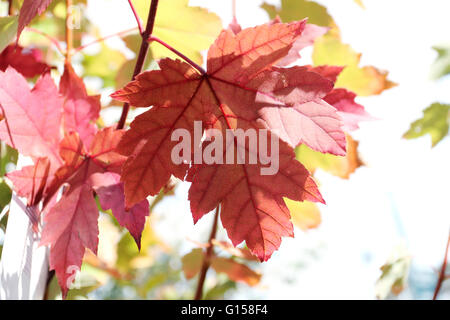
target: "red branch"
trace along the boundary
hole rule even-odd
[[[133,28],[127,29],[116,33],[105,36],[106,37],[99,38],[95,40],[84,45],[82,45],[74,49],[74,53],[77,52],[84,50],[85,48],[90,46],[104,41],[110,38],[116,37],[116,36],[120,37],[124,36],[124,35],[136,30],[137,28],[135,27]]]
[[[202,75],[206,75],[206,71],[204,69],[189,58],[171,46],[160,39],[154,36],[150,36],[148,39],[149,43],[150,42],[154,41],[162,45],[180,57],[188,63],[193,67],[197,69]]]
[[[445,251],[444,259],[442,265],[439,275],[438,281],[434,292],[433,299],[434,300],[436,300],[440,290],[443,282],[446,278],[446,269],[447,265],[448,255],[450,244],[450,233],[449,235]]]
[[[59,52],[60,53],[64,56],[65,55],[65,51],[61,46],[59,43],[59,41],[55,38],[42,31],[39,30],[31,27],[26,27],[25,30],[31,32],[38,34],[46,38],[52,43],[53,43]]]
[[[135,18],[139,29],[140,34],[142,35],[144,32],[144,31],[143,27],[142,22],[131,0],[128,0],[128,2]]]
[[[147,21],[146,29],[142,34],[142,41],[138,57],[135,68],[133,74],[132,80],[142,71],[147,55],[149,44],[147,40],[152,34],[154,26],[156,15],[157,8],[158,4],[158,0],[152,0],[149,11],[149,15]],[[130,107],[128,103],[124,103],[121,116],[116,129],[120,129],[124,128],[129,110]]]

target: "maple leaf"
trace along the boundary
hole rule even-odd
[[[236,261],[231,258],[220,257],[213,255],[210,259],[211,267],[218,273],[225,273],[232,281],[243,282],[251,286],[255,285],[260,282],[261,275],[243,264]],[[196,248],[189,253],[182,257],[182,265],[183,271],[187,279],[191,279],[200,272],[205,255],[204,251],[200,248]]]
[[[0,139],[4,141],[12,147],[17,149],[21,154],[35,158],[46,157],[49,159],[52,169],[60,166],[62,161],[58,153],[60,138],[61,137],[60,128],[63,100],[59,95],[56,87],[49,73],[47,73],[40,77],[31,91],[25,78],[12,68],[8,67],[5,72],[0,72],[0,108],[5,119],[0,122]]]
[[[51,245],[50,254],[50,268],[55,271],[64,296],[66,295],[70,284],[71,268],[79,268],[86,248],[90,249],[96,254],[98,241],[98,209],[93,195],[95,190],[101,191],[102,195],[100,199],[103,203],[106,191],[106,199],[110,200],[108,190],[103,187],[117,186],[117,177],[113,180],[114,184],[110,184],[111,180],[104,174],[118,172],[125,158],[115,152],[118,143],[123,134],[123,130],[116,130],[110,127],[97,132],[90,146],[86,148],[78,134],[74,132],[67,134],[61,143],[60,148],[61,157],[65,164],[56,172],[54,181],[50,189],[56,190],[64,183],[68,186],[61,199],[44,214],[44,227],[42,233],[41,245]],[[133,236],[137,236],[142,218],[145,205],[139,204],[125,213],[123,193],[113,190],[115,203],[102,204],[106,207],[111,207],[120,221],[130,227]],[[125,214],[137,214],[137,217],[126,217]]]
[[[336,85],[350,90],[361,96],[375,95],[396,85],[387,79],[388,73],[371,66],[359,67],[361,55],[356,52],[349,46],[343,43],[340,37],[340,31],[332,17],[327,13],[327,8],[314,1],[306,0],[282,0],[279,7],[264,2],[261,6],[267,13],[271,19],[278,19],[284,22],[294,21],[308,17],[308,22],[316,25],[330,28],[328,33],[323,36],[315,38],[314,43],[313,59],[314,65],[325,65],[344,66],[346,67],[340,76]]]
[[[297,160],[301,162],[313,175],[318,168],[319,168],[327,172],[344,179],[349,179],[350,175],[356,171],[356,169],[364,164],[360,158],[357,150],[359,142],[354,140],[350,135],[347,135],[347,153],[345,157],[336,156],[327,154],[323,154],[313,150],[304,145],[297,147],[295,151]]]
[[[19,39],[20,35],[25,27],[31,22],[36,15],[40,15],[45,11],[52,1],[53,0],[24,0],[23,4],[20,10],[19,17],[17,33],[17,39]]]
[[[299,228],[304,231],[316,228],[320,225],[321,221],[321,217],[319,209],[316,204],[308,201],[300,202],[290,200],[286,198],[285,201],[287,206],[291,213],[292,219],[293,224]]]
[[[363,106],[355,102],[356,94],[345,89],[341,88],[337,88],[330,92],[324,99],[328,103],[337,109],[339,114],[343,120],[343,124],[342,129],[347,132],[355,130],[359,128],[359,122],[364,121],[373,120],[372,116],[366,112]]]
[[[81,139],[85,145],[89,145],[91,142],[97,130],[97,126],[95,124],[96,119],[98,118],[101,106],[100,103],[100,96],[88,96],[87,92],[82,79],[77,76],[71,65],[65,63],[65,68],[60,83],[60,92],[65,98],[64,106],[63,123],[65,131],[68,132],[74,131],[78,133]]]
[[[181,179],[185,176],[188,164],[174,165],[170,157],[171,151],[176,142],[170,140],[172,131],[181,128],[188,130],[193,135],[193,124],[195,120],[202,121],[206,128],[218,122],[224,128],[236,129],[246,126],[249,121],[266,120],[265,124],[270,129],[279,129],[279,123],[270,122],[264,115],[274,112],[284,119],[284,113],[290,111],[278,111],[278,109],[290,109],[291,97],[301,98],[294,107],[299,109],[298,116],[303,118],[303,122],[313,133],[300,138],[301,132],[307,132],[301,126],[297,126],[300,133],[290,128],[283,128],[285,133],[282,137],[293,145],[303,142],[322,151],[343,154],[345,149],[345,137],[340,128],[341,123],[335,109],[320,99],[332,89],[333,84],[319,75],[308,71],[304,68],[282,69],[277,68],[272,70],[274,64],[285,56],[304,29],[305,21],[286,24],[268,24],[243,30],[236,35],[230,30],[224,30],[209,50],[207,75],[199,74],[192,66],[178,60],[163,59],[159,62],[160,70],[147,71],[139,75],[124,88],[114,93],[112,97],[138,107],[154,107],[136,118],[118,147],[119,152],[129,157],[122,171],[127,204],[132,205],[149,195],[156,195],[172,174]],[[271,95],[270,89],[258,91],[263,83],[266,87],[277,86],[278,96]],[[276,77],[288,79],[291,87],[283,87]],[[271,98],[272,106],[268,101],[256,102],[257,95]],[[307,104],[311,109],[306,113]],[[272,75],[272,81],[266,81]],[[287,133],[295,133],[293,137]],[[319,83],[312,83],[316,79]]]
[[[429,134],[431,137],[433,147],[435,146],[447,136],[449,132],[450,122],[450,105],[448,104],[434,103],[423,111],[423,117],[417,120],[412,123],[409,130],[405,133],[404,133],[403,137],[409,139],[417,138],[424,135]]]
[[[300,51],[305,48],[313,45],[315,40],[319,37],[327,33],[328,28],[322,27],[312,24],[308,23],[305,27],[305,29],[300,37],[296,41],[289,52],[287,56],[281,60],[278,64],[280,66],[286,66],[292,63],[301,58]]]
[[[32,78],[43,73],[51,68],[50,66],[43,62],[43,55],[41,51],[37,48],[33,48],[29,49],[18,46],[13,45],[9,45],[0,55],[0,71],[5,71],[8,66],[10,66],[27,78]]]
[[[14,186],[14,189],[19,196],[27,198],[27,205],[31,206],[39,202],[44,192],[48,177],[49,177],[50,163],[47,158],[37,158],[34,166],[26,166],[19,170],[11,172],[6,175],[12,182]]]
[[[230,258],[219,257],[215,256],[211,262],[211,267],[218,273],[224,273],[232,280],[238,282],[243,282],[250,286],[254,286],[259,283],[262,275],[256,272],[245,265],[234,260]]]
[[[309,22],[321,26],[332,26],[334,23],[333,18],[328,14],[327,8],[316,2],[308,0],[281,0],[281,6],[279,7],[274,6],[265,2],[260,7],[265,10],[271,19],[275,19],[278,15],[282,21],[287,22],[307,18]]]
[[[139,249],[141,246],[141,236],[145,226],[145,219],[149,214],[149,204],[147,200],[143,200],[135,205],[131,209],[126,209],[125,204],[123,183],[120,183],[120,175],[108,172],[103,174],[97,174],[91,178],[98,181],[94,183],[96,192],[99,198],[100,204],[105,211],[110,209],[120,225],[128,229],[130,233],[133,237]]]
[[[188,178],[192,183],[189,193],[192,214],[195,222],[221,204],[220,218],[234,246],[236,246],[244,240],[252,253],[262,261],[268,260],[274,251],[279,248],[283,236],[293,236],[293,229],[289,211],[285,204],[283,197],[298,201],[324,202],[315,183],[301,163],[295,160],[294,151],[285,143],[279,140],[279,171],[273,175],[261,175],[260,171],[263,166],[259,163],[253,164],[230,164],[195,165],[190,170]],[[230,143],[224,153],[230,153],[230,148],[234,148],[234,155],[241,153],[247,158],[253,151],[251,147],[238,143],[236,145]]]
[[[363,106],[355,102],[356,94],[344,88],[335,88],[322,99],[337,109],[339,115],[341,116],[343,123],[342,129],[347,132],[355,130],[359,128],[359,122],[373,120],[374,118],[366,112]],[[315,72],[335,83],[337,80],[339,75],[344,69],[343,67],[323,65],[315,67],[308,66],[308,70]]]
[[[432,48],[437,52],[438,56],[431,67],[431,75],[432,79],[438,79],[450,74],[450,45],[446,44],[448,45],[436,46]]]
[[[58,281],[63,293],[63,299],[67,294],[70,283],[69,279],[76,270],[71,268],[80,268],[86,247],[97,253],[98,237],[98,210],[90,186],[82,183],[83,184],[75,184],[65,193],[63,198],[44,216],[44,227],[41,240],[41,245],[51,245],[50,254],[50,269],[55,270]],[[90,166],[84,166],[87,167],[74,177],[74,179],[81,179]],[[73,182],[69,180],[68,183]]]
[[[275,69],[268,74],[261,75],[266,79],[259,87],[256,100],[260,105],[260,113],[268,128],[275,129],[278,136],[294,147],[303,143],[315,150],[325,153],[331,153],[337,155],[345,155],[345,135],[341,129],[342,125],[341,118],[333,107],[331,107],[323,98],[333,89],[333,83],[316,73],[307,71],[307,67],[293,67],[288,69]]]
[[[388,73],[380,70],[372,66],[360,66],[361,54],[357,53],[350,46],[343,43],[339,36],[329,34],[316,40],[314,45],[313,58],[314,65],[328,65],[341,66],[345,67],[339,76],[336,83],[337,87],[345,88],[354,92],[360,96],[376,95],[397,85],[388,79]]]
[[[13,41],[17,33],[18,20],[18,16],[8,16],[4,17],[0,17],[0,34],[2,35],[0,38],[0,53]]]

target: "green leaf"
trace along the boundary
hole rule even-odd
[[[443,46],[437,46],[433,48],[438,54],[438,56],[431,68],[431,75],[432,79],[438,79],[446,75],[450,74],[450,43],[449,45]]]
[[[3,177],[7,172],[6,173],[7,165],[10,164],[16,164],[18,159],[18,154],[17,150],[14,149],[4,143],[5,142],[0,142],[0,177]]]
[[[200,272],[203,263],[204,255],[203,249],[199,248],[195,248],[197,249],[194,249],[189,253],[182,257],[182,267],[185,275],[187,279],[191,279],[192,278]]]
[[[94,55],[84,54],[84,58],[82,64],[84,71],[84,76],[89,76],[98,77],[102,79],[105,87],[115,87],[115,80],[116,74],[121,66],[126,62],[126,58],[120,51],[112,49],[103,43],[102,42],[100,51]]]
[[[153,35],[163,40],[190,58],[197,63],[202,64],[202,57],[200,51],[205,50],[212,44],[222,29],[222,25],[219,17],[203,8],[188,6],[188,0],[160,0],[159,2]],[[155,43],[150,46],[153,57],[156,59],[163,57],[179,58],[160,44]],[[151,1],[145,0],[135,1],[136,10],[143,21],[146,21],[148,14]]]
[[[11,190],[4,180],[1,177],[0,179],[0,212],[2,211],[4,207],[10,203],[12,194],[11,191]]]
[[[0,17],[0,52],[1,52],[14,40],[17,33],[18,21],[18,17],[16,16],[9,16],[7,17]]]
[[[132,78],[133,73],[137,62],[137,56],[131,60],[125,61],[119,69],[116,75],[115,80],[115,87],[118,89],[124,87],[128,83],[129,83]],[[142,37],[137,34],[133,34],[127,36],[123,38],[123,40],[128,48],[132,51],[136,53],[138,52],[142,41]],[[154,61],[151,50],[149,50],[145,61],[143,67],[143,71],[148,70],[152,62]]]
[[[230,280],[226,280],[224,283],[220,283],[214,286],[214,287],[207,291],[204,298],[206,300],[210,300],[223,299],[225,294],[230,290],[231,290],[235,289],[237,285],[236,282]]]
[[[328,14],[327,9],[323,6],[315,2],[306,0],[281,0],[281,8],[265,3],[260,6],[269,14],[270,19],[274,19],[278,15],[283,22],[289,22],[303,19],[308,17],[308,23],[310,23],[322,26],[333,26],[334,24],[332,17]]]
[[[450,105],[446,105],[438,103],[434,103],[423,111],[424,115],[421,119],[419,119],[412,123],[410,129],[405,133],[403,137],[407,139],[412,139],[417,138],[426,134],[430,134],[432,141],[432,145],[433,147],[439,143],[449,132],[450,112]]]

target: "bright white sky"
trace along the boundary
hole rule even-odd
[[[438,268],[442,260],[450,223],[449,182],[450,138],[431,149],[430,137],[405,141],[401,137],[411,122],[421,116],[422,110],[435,101],[450,103],[449,78],[436,82],[428,80],[429,68],[436,56],[431,46],[450,41],[450,18],[450,2],[446,0],[413,1],[365,0],[366,10],[362,9],[351,0],[322,0],[340,28],[344,41],[363,54],[362,63],[390,71],[390,79],[400,85],[376,97],[358,99],[371,114],[380,120],[362,124],[355,136],[360,142],[360,151],[367,166],[358,170],[349,181],[338,179],[320,171],[317,177],[321,183],[321,190],[329,205],[323,207],[323,223],[320,229],[304,233],[297,229],[295,239],[284,239],[280,250],[259,269],[264,273],[262,285],[254,289],[241,288],[233,298],[272,298],[276,299],[351,298],[374,299],[374,284],[380,273],[379,268],[386,260],[396,245],[404,239],[414,260],[414,280],[428,277],[423,290],[433,290],[433,268]],[[186,191],[189,187],[186,183],[178,189],[176,198],[157,208],[162,221],[157,230],[169,243],[178,244],[187,238],[205,241],[211,222],[210,217],[203,218],[194,228],[190,214]],[[89,4],[105,35],[133,26],[133,19],[125,0],[114,3],[106,0],[90,0]],[[266,22],[268,17],[260,7],[261,0],[237,0],[238,21],[245,27]],[[209,8],[221,17],[225,26],[231,21],[231,0],[191,0],[191,4]],[[119,11],[122,16],[129,11],[129,19],[111,19]],[[188,243],[183,245],[182,252],[188,252],[192,246]],[[307,57],[303,63],[309,62]]]

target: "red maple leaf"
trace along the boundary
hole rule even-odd
[[[125,203],[123,183],[120,182],[120,175],[108,172],[106,173],[93,175],[91,179],[94,180],[95,190],[98,196],[101,206],[105,211],[110,209],[120,225],[128,229],[130,233],[133,237],[139,249],[141,246],[141,236],[145,226],[145,219],[149,214],[149,204],[147,200],[143,200],[138,203],[129,209],[126,208]]]
[[[24,48],[20,46],[13,45],[9,45],[0,55],[0,71],[5,71],[8,66],[12,67],[22,74],[24,76],[28,78],[32,78],[38,75],[42,74],[46,71],[52,67],[43,62],[43,54],[39,49],[35,48]]]
[[[324,202],[316,184],[305,167],[295,159],[295,155],[291,147],[279,140],[279,171],[273,175],[260,175],[261,167],[267,167],[260,163],[254,164],[228,164],[196,165],[191,168],[187,179],[193,183],[189,191],[189,198],[195,223],[205,214],[211,211],[221,203],[221,220],[232,242],[235,246],[245,241],[250,251],[262,261],[268,260],[274,251],[279,248],[282,236],[293,236],[293,228],[290,218],[290,213],[284,202],[283,197],[299,201]],[[225,153],[229,153],[231,147],[236,158],[239,153],[247,159],[254,150],[246,144],[241,144],[236,140],[236,144],[229,145]],[[272,138],[269,134],[268,141]]]
[[[347,132],[355,130],[359,128],[359,122],[364,121],[373,120],[374,118],[366,112],[363,106],[355,102],[356,94],[344,88],[335,88],[323,98],[329,104],[336,108],[343,121],[343,130]],[[335,83],[337,78],[344,68],[345,67],[323,65],[325,66],[308,67],[309,71],[315,72]]]
[[[105,186],[106,180],[99,178],[99,174],[118,171],[125,158],[114,151],[124,131],[106,128],[96,134],[90,146],[86,149],[77,133],[73,132],[67,135],[60,144],[61,156],[64,160],[65,165],[58,170],[51,190],[57,190],[63,183],[66,187],[62,198],[44,214],[44,225],[42,233],[41,245],[50,245],[50,268],[55,270],[59,283],[65,296],[69,287],[73,270],[80,268],[85,249],[88,248],[96,254],[98,241],[98,210],[94,197],[94,190],[101,190]],[[138,213],[136,220],[140,222],[141,216],[140,208],[131,208],[129,212],[117,212],[117,204],[109,204],[107,206],[113,206],[116,216],[121,215]],[[120,197],[114,201],[124,202],[123,195],[115,192],[114,196]],[[132,232],[137,236],[135,225],[133,225]],[[122,221],[130,218],[125,216]]]
[[[12,182],[14,186],[14,189],[19,196],[27,198],[27,205],[31,206],[37,203],[42,199],[48,178],[49,178],[50,164],[47,158],[37,158],[34,166],[26,166],[19,170],[11,172],[6,175]]]
[[[343,120],[343,130],[347,132],[355,130],[359,128],[359,121],[366,121],[374,119],[365,109],[362,105],[355,102],[356,94],[352,92],[342,88],[336,88],[327,95],[324,100],[333,106],[337,109],[339,114]]]
[[[8,174],[8,178],[12,181],[18,194],[27,198],[29,207],[35,204],[48,194],[47,186],[51,184],[56,170],[64,163],[59,153],[62,122],[66,132],[76,131],[85,138],[84,142],[89,145],[97,129],[94,123],[100,108],[98,97],[89,97],[81,79],[76,76],[71,67],[66,67],[60,85],[60,91],[63,97],[59,93],[49,74],[43,75],[36,84],[34,89],[30,91],[25,79],[10,66],[4,73],[0,73],[0,110],[4,111],[5,118],[0,124],[0,138],[12,146],[18,149],[21,154],[30,156],[34,159],[35,165],[26,167],[21,170]],[[49,168],[47,168],[47,162],[43,159],[48,159]]]
[[[316,185],[305,168],[295,160],[292,147],[304,143],[319,151],[345,155],[345,136],[341,129],[341,121],[335,109],[322,99],[333,89],[333,83],[305,67],[277,68],[273,66],[287,55],[305,27],[305,21],[287,24],[268,24],[243,30],[236,34],[230,29],[223,31],[208,52],[207,72],[199,72],[188,64],[177,60],[164,59],[159,62],[160,69],[143,73],[125,87],[112,95],[115,99],[127,102],[138,107],[154,106],[135,119],[119,144],[118,151],[128,156],[122,171],[127,205],[132,205],[149,195],[156,195],[172,174],[181,179],[185,176],[190,163],[174,164],[171,159],[171,151],[177,142],[171,141],[171,134],[176,129],[185,129],[194,137],[194,121],[201,121],[204,129],[215,128],[223,132],[227,129],[267,128],[276,133],[287,143],[280,141],[280,169],[274,176],[260,176],[261,164],[207,165],[194,166],[189,173],[189,179],[193,181],[189,194],[194,221],[221,204],[222,208],[221,219],[233,243],[237,244],[245,240],[250,249],[262,260],[267,260],[280,245],[282,236],[292,236],[292,229],[289,212],[284,203],[283,196],[298,200],[323,201]],[[192,141],[192,151],[200,141]]]
[[[279,23],[272,25],[268,24],[243,30],[237,34],[230,30],[224,30],[208,51],[208,70],[206,74],[200,74],[191,66],[183,62],[166,59],[160,61],[160,70],[144,72],[124,88],[113,94],[112,97],[138,107],[154,107],[135,119],[119,146],[119,151],[129,157],[122,171],[127,203],[134,204],[149,195],[156,195],[172,174],[181,179],[185,176],[188,164],[174,165],[170,158],[171,151],[176,142],[170,141],[171,133],[176,129],[183,128],[193,134],[193,122],[197,120],[203,122],[205,130],[219,122],[225,128],[236,129],[247,125],[249,121],[267,120],[263,116],[271,111],[278,112],[282,120],[287,120],[283,112],[275,109],[293,109],[287,91],[295,92],[298,97],[304,94],[300,103],[310,105],[309,114],[298,112],[307,128],[314,131],[307,136],[298,137],[305,131],[300,125],[295,128],[284,128],[284,131],[295,135],[282,135],[283,139],[292,144],[305,143],[321,151],[343,154],[345,149],[345,136],[340,128],[341,123],[335,109],[320,99],[332,89],[333,84],[314,73],[309,73],[305,68],[283,69],[272,67],[287,54],[304,29],[306,21],[287,24]],[[286,93],[283,98],[282,82],[277,83],[277,96],[265,89],[259,90],[262,84],[269,86],[266,82],[267,78],[277,72],[279,77],[288,79],[290,87],[285,88]],[[315,77],[319,82],[310,87],[296,81],[296,77],[301,78]],[[277,105],[255,101],[258,95],[273,98]],[[280,129],[277,122],[265,121],[266,126],[272,130]]]
[[[61,165],[62,161],[58,153],[59,144],[61,135],[60,129],[63,101],[49,73],[47,73],[40,77],[31,91],[25,77],[9,66],[5,72],[0,72],[0,108],[5,119],[0,122],[0,140],[2,140],[12,147],[18,150],[20,154],[36,158],[47,157],[51,165],[52,171]]]
[[[315,39],[327,33],[328,28],[319,26],[312,24],[307,24],[304,31],[300,37],[296,41],[289,52],[287,56],[282,59],[278,64],[280,66],[286,66],[292,63],[301,58],[300,52],[301,50],[314,44]]]
[[[23,4],[20,10],[17,34],[17,39],[19,39],[20,35],[25,27],[31,22],[36,15],[40,15],[45,11],[52,1],[53,0],[24,0]]]
[[[97,130],[95,122],[99,116],[101,106],[100,103],[100,96],[88,96],[83,80],[78,77],[70,64],[65,64],[65,68],[60,83],[60,93],[65,97],[64,106],[63,123],[65,131],[68,132],[74,131],[78,133],[81,139],[85,145],[89,145],[93,138]]]

